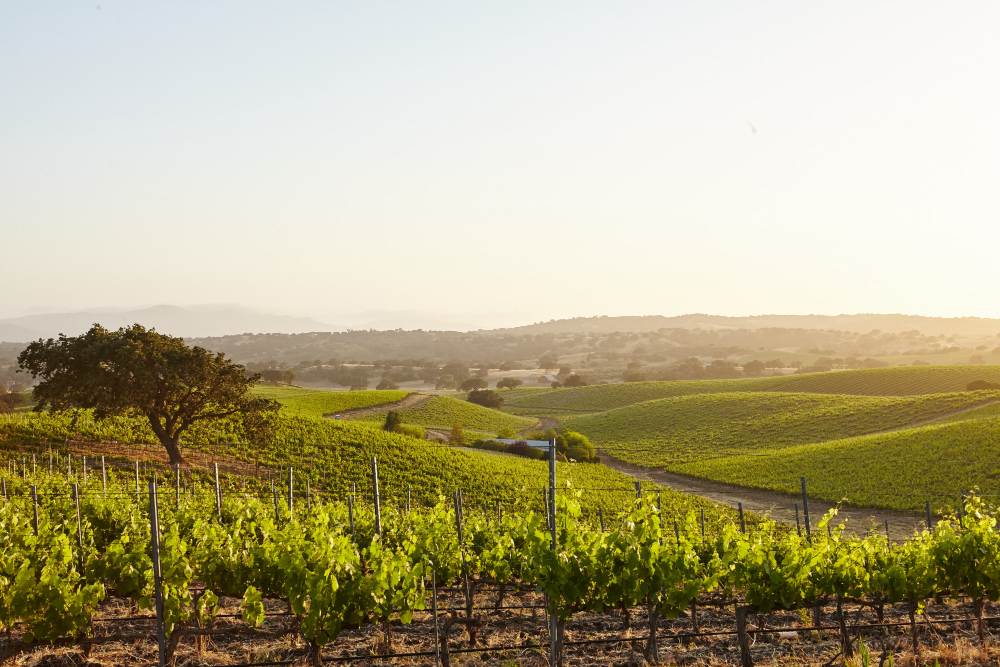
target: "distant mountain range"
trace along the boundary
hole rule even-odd
[[[916,331],[928,336],[953,335],[975,337],[1000,335],[1000,319],[972,317],[949,318],[896,314],[789,315],[764,315],[737,317],[702,314],[690,314],[678,316],[607,316],[583,317],[555,320],[501,330],[507,333],[537,334],[542,333],[580,333],[649,332],[666,329],[732,330],[739,329],[753,330],[774,328],[789,329],[831,330],[864,333],[876,330],[887,333],[898,333]]]
[[[332,330],[331,326],[313,319],[269,314],[234,305],[175,306],[159,305],[146,308],[127,310],[89,310],[76,312],[37,314],[5,319],[0,319],[0,341],[25,342],[41,338],[55,337],[59,334],[77,335],[89,329],[92,324],[99,323],[112,330],[137,322],[167,334],[186,337],[211,337],[242,333],[295,333]]]
[[[950,318],[892,314],[791,315],[764,315],[737,317],[702,314],[688,314],[679,316],[602,316],[562,319],[509,328],[473,331],[468,333],[478,336],[494,334],[506,335],[647,333],[665,329],[716,331],[788,329],[837,331],[864,334],[875,330],[893,334],[916,331],[925,336],[957,336],[963,338],[986,338],[1000,336],[1000,319],[970,317]],[[252,333],[293,334],[344,330],[311,318],[286,316],[262,312],[236,305],[211,305],[189,306],[158,305],[146,308],[123,310],[91,310],[63,313],[36,314],[0,320],[0,341],[23,342],[65,334],[76,335],[85,331],[95,322],[114,329],[137,322],[168,334],[201,339]],[[377,325],[371,320],[363,329],[395,330],[400,327],[383,314]]]

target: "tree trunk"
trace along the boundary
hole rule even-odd
[[[650,605],[648,609],[648,635],[645,652],[645,657],[648,662],[655,664],[659,663],[657,631],[658,625],[658,614],[655,605]]]
[[[977,623],[977,633],[981,644],[985,643],[984,612],[985,602],[985,598],[979,598],[974,601]]]
[[[441,663],[442,667],[450,667],[450,656],[448,638],[449,631],[454,621],[454,617],[450,615],[446,617],[440,632],[440,649]]]
[[[843,655],[847,658],[853,657],[853,645],[847,627],[842,604],[842,598],[838,593],[836,603],[836,607],[838,618],[838,623],[840,631],[842,648]]]
[[[174,667],[176,664],[176,651],[181,635],[181,634],[176,627],[167,641],[165,656],[166,664],[170,667]]]
[[[172,465],[179,465],[183,463],[183,458],[179,446],[178,439],[165,438],[162,443],[165,447],[168,453],[169,459],[169,463]]]
[[[915,660],[919,653],[919,646],[917,634],[916,620],[915,619],[917,604],[916,602],[912,602],[909,611],[909,617],[911,633],[912,648]]]
[[[310,641],[309,646],[309,662],[312,667],[318,667],[324,664],[323,663],[321,653],[322,647],[321,645]]]
[[[738,606],[736,610],[736,619],[737,633],[741,656],[741,667],[753,667],[752,655],[750,651],[750,646],[749,637],[747,631],[747,616],[750,608],[746,606]]]

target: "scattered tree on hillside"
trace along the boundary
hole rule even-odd
[[[213,353],[200,347],[188,347],[182,338],[165,335],[137,324],[113,332],[96,324],[82,336],[33,341],[18,357],[19,365],[39,381],[35,388],[36,410],[58,411],[79,408],[92,409],[96,418],[101,419],[115,415],[135,415],[145,417],[154,433],[167,450],[171,463],[183,463],[180,447],[181,436],[196,422],[242,415],[246,427],[257,423],[257,418],[276,411],[279,404],[270,400],[252,397],[248,392],[260,378],[256,375],[248,376],[243,367],[229,360],[221,353]]]
[[[376,388],[378,390],[395,390],[399,388],[397,384],[384,376],[377,385]]]
[[[522,385],[523,381],[521,379],[513,377],[506,377],[499,380],[496,385],[497,389],[511,389],[516,388]]]
[[[587,380],[582,376],[575,373],[571,373],[562,380],[562,387],[577,387],[584,386],[588,384]]]
[[[467,379],[460,384],[460,389],[464,391],[470,391],[480,389],[484,389],[489,385],[484,377],[476,376]]]
[[[293,371],[285,369],[268,368],[258,371],[262,382],[274,384],[292,384],[295,376]]]
[[[751,376],[758,376],[762,374],[766,367],[764,363],[758,360],[751,360],[742,365],[744,375]]]
[[[467,401],[486,407],[493,408],[498,408],[503,404],[504,400],[496,391],[487,389],[474,389],[467,394]]]
[[[558,356],[550,352],[541,356],[538,361],[538,367],[541,369],[553,369],[558,367]]]
[[[454,377],[450,375],[439,375],[435,383],[435,389],[456,389],[456,382]]]
[[[454,446],[463,446],[465,443],[465,439],[463,429],[460,424],[457,423],[452,426],[449,436],[449,443]]]
[[[633,360],[628,363],[622,377],[624,382],[635,382],[645,380],[645,375],[642,371],[642,365],[640,361]]]
[[[402,419],[397,411],[391,409],[386,415],[383,427],[383,430],[391,432],[396,432],[402,423]]]
[[[469,373],[468,366],[462,362],[454,361],[446,364],[440,369],[440,377],[451,376],[453,384],[452,386],[457,386],[469,378]]]

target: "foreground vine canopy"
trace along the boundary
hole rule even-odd
[[[345,628],[381,623],[389,643],[390,620],[409,624],[415,613],[429,608],[430,581],[442,586],[468,579],[541,590],[559,639],[574,613],[639,606],[649,614],[648,655],[655,657],[657,619],[677,617],[696,604],[718,596],[757,611],[805,609],[828,601],[865,600],[877,605],[906,602],[916,615],[929,597],[962,595],[971,598],[981,619],[985,602],[1000,597],[1000,541],[992,508],[973,495],[966,499],[959,519],[946,519],[896,545],[881,535],[850,536],[827,514],[808,537],[763,521],[744,533],[737,524],[716,524],[706,531],[695,513],[667,522],[652,494],[636,500],[602,529],[581,515],[582,492],[566,487],[558,491],[554,531],[545,513],[526,507],[510,507],[501,514],[462,510],[459,498],[441,499],[431,507],[406,509],[381,508],[381,534],[377,532],[374,508],[352,497],[349,502],[313,497],[290,505],[282,493],[228,493],[218,507],[214,488],[185,484],[183,492],[169,486],[158,493],[161,612],[168,661],[176,647],[179,627],[205,628],[211,624],[222,596],[242,599],[243,619],[252,627],[263,622],[265,599],[283,600],[295,616],[314,665]],[[153,609],[156,589],[151,552],[150,504],[145,492],[137,494],[131,479],[111,473],[106,486],[94,476],[79,490],[75,478],[8,465],[2,480],[6,494],[0,509],[0,630],[22,629],[26,640],[87,639],[97,607],[110,596],[131,600],[138,608]]]

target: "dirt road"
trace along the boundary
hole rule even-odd
[[[401,400],[389,403],[385,403],[372,406],[338,411],[339,412],[325,414],[324,417],[332,418],[335,414],[343,417],[356,418],[376,414],[382,414],[390,410],[396,410],[416,407],[431,399],[432,395],[417,393],[416,392],[407,395]]]
[[[795,524],[795,505],[799,503],[801,520],[801,498],[793,495],[744,487],[671,473],[662,470],[647,468],[621,461],[601,451],[599,455],[602,463],[636,479],[660,484],[682,492],[698,495],[721,504],[736,508],[741,502],[745,510],[768,516],[777,521],[790,524]],[[877,526],[883,530],[887,521],[891,539],[903,539],[924,525],[923,515],[889,510],[841,506],[837,519],[847,519],[847,528],[853,532],[863,532],[871,526]],[[809,498],[809,512],[813,526],[833,504],[828,502]]]

